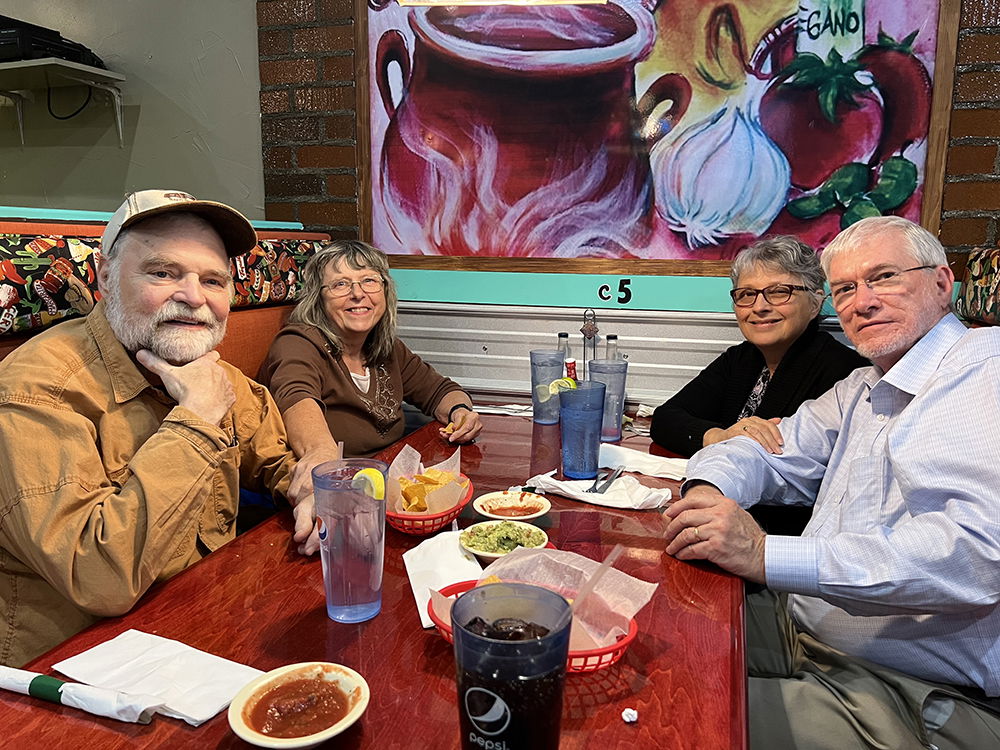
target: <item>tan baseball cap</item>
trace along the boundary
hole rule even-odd
[[[172,190],[144,190],[130,194],[109,220],[101,239],[101,247],[106,253],[124,229],[150,217],[171,212],[187,212],[195,214],[208,221],[220,236],[229,256],[238,256],[251,250],[257,243],[256,233],[249,221],[238,211],[222,203],[197,199],[185,192]]]

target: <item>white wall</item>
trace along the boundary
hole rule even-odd
[[[264,196],[260,130],[256,3],[241,0],[3,0],[1,14],[60,31],[64,38],[84,44],[102,58],[109,69],[124,74],[125,147],[119,148],[110,99],[97,91],[83,113],[67,121],[54,120],[47,112],[45,91],[34,91],[35,101],[24,108],[25,147],[20,146],[13,107],[0,97],[0,205],[113,211],[127,192],[148,187],[175,188],[228,203],[244,211],[251,219],[263,218]],[[86,88],[53,89],[53,109],[58,115],[72,112],[86,98]]]
[[[462,384],[478,402],[526,402],[530,397],[529,350],[555,347],[557,331],[570,331],[574,357],[581,361],[583,309],[400,302],[399,335],[412,350],[444,374]],[[640,403],[656,406],[671,397],[726,348],[744,340],[732,313],[709,313],[597,310],[597,322],[601,336],[611,333],[619,334],[621,352],[626,353],[629,363],[626,391],[629,405]],[[835,317],[826,320],[824,328],[846,343]],[[603,344],[598,346],[599,358],[603,357]]]

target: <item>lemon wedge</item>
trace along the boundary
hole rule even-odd
[[[360,490],[370,497],[377,500],[385,500],[385,481],[383,476],[380,472],[373,468],[363,468],[356,473],[352,480],[351,488]]]
[[[577,385],[574,379],[567,377],[562,377],[551,382],[548,387],[550,395],[555,395],[564,390],[569,390],[576,389]]]
[[[535,394],[538,401],[541,404],[545,403],[560,392],[564,390],[577,389],[576,381],[571,378],[565,377],[561,377],[548,384],[542,384],[535,386]]]

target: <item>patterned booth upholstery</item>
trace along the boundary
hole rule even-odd
[[[38,330],[66,319],[86,315],[99,297],[96,278],[96,262],[99,258],[102,224],[67,224],[52,222],[0,221],[0,359]],[[308,259],[329,239],[328,235],[315,233],[258,231],[259,244],[251,251],[230,261],[235,284],[233,308],[226,340],[220,348],[224,357],[253,377],[274,335],[283,323],[298,295],[300,270]]]
[[[969,253],[956,304],[956,312],[971,326],[1000,325],[1000,248],[976,248]]]

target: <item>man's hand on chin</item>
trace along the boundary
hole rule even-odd
[[[226,372],[218,363],[221,355],[214,350],[192,361],[180,366],[173,365],[147,349],[136,351],[136,359],[151,372],[160,377],[167,392],[182,406],[190,410],[209,423],[219,425],[235,402],[235,392]]]

